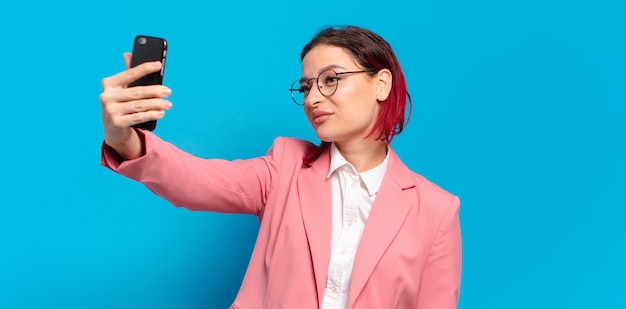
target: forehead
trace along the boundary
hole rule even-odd
[[[336,67],[345,69],[348,68],[356,68],[356,61],[351,53],[340,47],[329,45],[318,45],[310,50],[305,56],[302,61],[302,77],[315,77],[323,70],[330,67]]]

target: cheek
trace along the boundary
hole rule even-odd
[[[377,102],[376,94],[372,90],[372,85],[368,82],[359,80],[353,83],[340,84],[337,92],[340,92],[340,96],[343,101],[355,102],[359,102],[360,104],[372,102]]]
[[[346,87],[345,91],[337,94],[336,103],[343,109],[349,111],[349,114],[356,116],[358,114],[360,119],[364,114],[367,114],[378,110],[378,103],[375,96],[368,92],[369,88],[363,87],[359,88],[355,87],[350,88]]]
[[[311,122],[312,119],[310,117],[311,113],[309,112],[311,112],[311,108],[305,105],[303,108],[303,112],[308,121]]]

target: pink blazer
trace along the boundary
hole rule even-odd
[[[328,151],[309,167],[303,167],[302,158],[311,146],[309,142],[288,138],[277,138],[266,156],[247,160],[228,161],[215,159],[207,160],[194,157],[161,140],[150,132],[145,132],[146,155],[135,160],[120,162],[119,156],[105,145],[102,154],[102,165],[142,183],[155,193],[177,206],[195,210],[251,214],[259,217],[260,225],[258,236],[247,270],[238,294],[231,307],[239,309],[275,308],[319,308],[324,294],[331,244],[331,183],[327,176],[330,159]],[[349,294],[348,308],[364,308],[387,309],[392,308],[451,309],[457,306],[461,273],[461,242],[458,216],[459,200],[419,175],[409,171],[392,150],[387,171],[373,205],[355,257],[353,274]]]

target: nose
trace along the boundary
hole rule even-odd
[[[304,105],[308,105],[308,106],[312,107],[316,105],[321,102],[321,101],[324,97],[321,92],[317,84],[317,81],[313,81],[315,85],[312,85],[311,89],[307,95],[305,95],[304,100]]]

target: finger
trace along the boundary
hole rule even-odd
[[[126,52],[124,54],[123,52],[123,57],[125,64],[126,69],[127,71],[130,67],[132,57],[132,53]]]
[[[117,104],[114,105],[115,113],[122,115],[128,115],[136,113],[140,113],[150,111],[157,111],[168,110],[172,107],[172,103],[170,101],[159,99],[148,99],[144,100],[138,100]]]
[[[144,112],[122,115],[112,118],[111,120],[114,125],[118,127],[129,127],[138,124],[153,120],[158,120],[164,117],[166,111],[162,110],[151,110]]]
[[[172,103],[170,101],[159,99],[148,99],[146,100],[139,100],[127,102],[110,104],[103,106],[103,110],[110,119],[124,115],[130,115],[128,114],[138,113],[155,110],[156,111],[164,110],[168,110],[172,107]]]
[[[161,61],[156,61],[154,62],[146,62],[110,77],[105,78],[102,83],[103,89],[109,87],[120,87],[125,86],[148,74],[159,71],[161,68]]]
[[[140,86],[128,88],[108,88],[100,94],[100,102],[104,105],[111,103],[118,103],[146,99],[159,99],[167,97],[171,94],[171,90],[167,87],[159,85],[152,85],[148,86]]]

